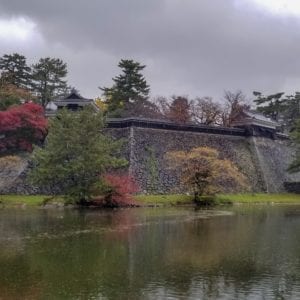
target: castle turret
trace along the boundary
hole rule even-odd
[[[234,127],[246,129],[246,131],[247,135],[256,136],[261,136],[274,138],[276,133],[277,133],[280,126],[281,125],[277,122],[272,120],[273,119],[268,118],[262,114],[255,111],[247,110],[242,110],[236,117],[235,115],[235,120],[232,124]]]

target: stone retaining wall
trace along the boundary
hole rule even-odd
[[[287,171],[288,167],[294,158],[295,150],[290,140],[286,140],[276,139],[275,140],[261,137],[253,137],[251,139],[253,143],[255,151],[254,153],[257,155],[258,161],[263,174],[267,192],[274,193],[282,192],[286,190],[284,184],[286,182],[300,182],[300,173],[296,173],[292,174]]]
[[[168,168],[165,158],[166,152],[180,150],[187,151],[197,147],[205,146],[214,148],[218,150],[222,158],[226,158],[234,162],[239,169],[247,178],[252,192],[268,192],[272,193],[285,192],[284,182],[300,182],[300,174],[289,174],[286,169],[293,159],[294,149],[289,139],[279,136],[274,139],[269,138],[248,136],[241,133],[232,135],[229,131],[225,134],[218,134],[214,133],[178,130],[170,128],[165,129],[159,128],[151,128],[141,127],[137,124],[128,124],[129,128],[126,128],[127,141],[127,158],[129,158],[129,172],[136,180],[140,187],[142,192],[147,193],[169,193],[184,192],[179,185],[178,174]],[[108,130],[110,135],[118,137],[125,128],[110,128]]]
[[[205,146],[217,149],[220,153],[221,157],[229,159],[235,163],[238,167],[248,178],[252,191],[258,192],[266,189],[258,162],[256,158],[253,154],[254,149],[251,141],[244,137],[202,133],[140,128],[136,127],[131,127],[131,131],[130,146],[131,150],[130,159],[130,172],[137,181],[143,192],[152,193],[171,193],[182,192],[178,182],[178,174],[168,168],[165,158],[166,153],[169,151],[181,150],[186,151],[196,147]]]
[[[284,182],[300,182],[300,174],[288,174],[286,170],[293,158],[294,151],[290,141],[282,136],[275,139],[247,136],[242,129],[231,129],[202,126],[188,126],[187,130],[182,126],[162,122],[158,123],[127,120],[126,122],[114,121],[104,131],[115,139],[123,139],[122,155],[129,161],[127,171],[135,178],[143,193],[174,193],[185,192],[179,187],[178,174],[168,168],[164,155],[169,151],[181,150],[188,151],[195,147],[207,146],[218,150],[222,158],[227,158],[234,162],[240,170],[248,179],[252,192],[284,192]],[[10,193],[15,194],[23,194],[50,193],[55,192],[53,187],[46,187],[42,190],[29,185],[26,178],[29,169],[28,158],[23,157],[19,166],[12,170],[0,170],[0,194]]]

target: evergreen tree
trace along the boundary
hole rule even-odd
[[[86,107],[78,112],[72,112],[64,109],[58,112],[57,116],[49,121],[49,131],[44,148],[39,148],[34,151],[33,158],[33,162],[36,167],[32,170],[31,177],[33,183],[39,186],[57,186],[61,188],[64,195],[78,203],[82,203],[86,202],[90,199],[97,184],[101,182],[101,175],[109,169],[116,167],[124,166],[126,163],[125,159],[117,158],[116,155],[120,149],[120,142],[115,141],[101,133],[105,125],[104,119],[101,113],[95,113],[90,107]]]
[[[300,93],[296,91],[295,95],[288,96],[286,97],[285,108],[283,115],[284,122],[285,127],[290,131],[294,129],[296,125],[296,121],[300,118]]]
[[[113,78],[114,83],[112,87],[108,88],[108,87],[99,88],[103,91],[103,94],[108,104],[108,112],[115,112],[122,110],[127,110],[131,108],[136,104],[141,102],[145,102],[148,98],[150,90],[149,86],[146,81],[145,77],[140,73],[145,67],[145,65],[141,65],[138,61],[122,59],[118,65],[122,70],[122,74],[119,75]]]
[[[262,93],[258,92],[253,92],[253,95],[257,97],[258,98],[253,101],[255,102],[257,106],[257,110],[262,113],[266,116],[271,118],[276,121],[278,121],[281,113],[286,109],[286,100],[287,99],[283,98],[284,93],[278,93],[267,96],[262,95]]]
[[[297,91],[294,95],[284,96],[284,93],[280,93],[274,94],[267,96],[262,95],[260,92],[254,92],[253,94],[258,98],[253,101],[257,104],[257,110],[260,112],[276,121],[280,121],[286,131],[291,131],[295,125],[296,120],[300,117],[300,93]]]
[[[41,104],[45,107],[49,101],[50,101],[56,96],[60,94],[67,86],[65,78],[67,74],[67,65],[60,59],[52,58],[46,57],[48,58],[41,58],[38,63],[32,66],[33,88],[34,91],[37,95]]]
[[[0,65],[1,77],[5,80],[7,84],[11,84],[19,88],[27,88],[30,86],[31,80],[31,68],[27,65],[25,56],[15,53],[13,54],[7,54],[3,55],[0,59]]]

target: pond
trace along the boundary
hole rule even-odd
[[[294,299],[300,299],[300,206],[281,206],[244,205],[206,210],[195,210],[191,208],[163,208],[129,209],[112,211],[61,209],[0,209],[0,299],[114,299],[118,300],[127,299]]]

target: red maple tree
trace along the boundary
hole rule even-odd
[[[139,187],[135,181],[131,176],[123,174],[124,175],[112,174],[106,174],[104,177],[104,181],[107,186],[106,190],[104,193],[104,197],[100,197],[96,198],[94,202],[101,206],[112,207],[121,207],[132,206],[137,205],[134,200],[133,195],[139,191]]]
[[[40,105],[33,103],[27,103],[20,105],[11,107],[5,111],[0,111],[0,153],[10,152],[17,151],[32,151],[33,144],[37,144],[41,143],[44,139],[47,133],[47,120],[44,114],[44,109]]]

